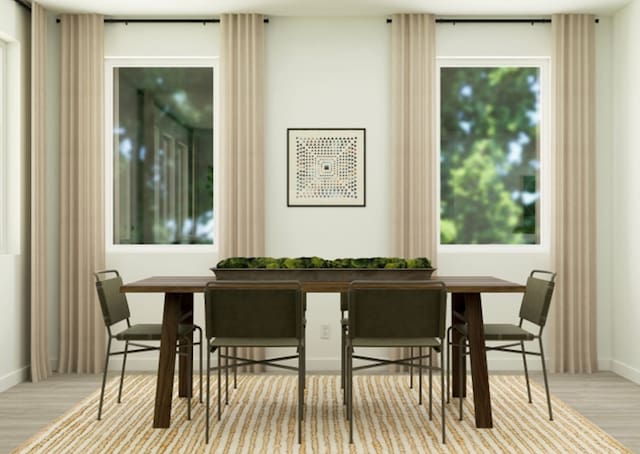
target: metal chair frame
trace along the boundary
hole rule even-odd
[[[348,329],[344,331],[346,343],[345,348],[345,363],[343,377],[345,399],[347,406],[347,419],[349,423],[349,436],[350,444],[353,444],[353,372],[390,364],[402,365],[418,368],[419,378],[418,404],[422,406],[422,376],[423,370],[428,370],[429,378],[429,420],[433,419],[432,376],[433,370],[440,370],[441,380],[441,407],[442,429],[442,442],[446,443],[444,376],[444,368],[433,366],[433,349],[438,350],[438,347],[431,347],[415,346],[418,350],[418,356],[413,356],[413,347],[406,345],[411,348],[411,357],[393,360],[354,354],[355,348],[361,348],[353,345]],[[424,288],[435,289],[442,292],[444,306],[441,310],[446,311],[446,285],[440,281],[428,281],[428,286]],[[395,285],[399,282],[373,282],[355,281],[351,284],[350,293],[356,285],[371,284],[377,287],[386,284]],[[439,350],[442,364],[444,359],[444,333],[441,337],[434,337],[440,340]],[[354,359],[369,361],[374,363],[354,367],[352,363]],[[423,365],[422,360],[429,357],[429,365]],[[429,348],[429,354],[423,354],[423,348]],[[414,281],[411,285],[420,285],[420,281]],[[352,313],[350,310],[350,322]]]
[[[527,355],[538,356],[541,358],[542,369],[549,416],[549,420],[553,421],[553,417],[543,344],[541,339],[545,324],[539,325],[535,324],[538,326],[538,334],[530,333],[533,339],[516,341],[494,346],[485,346],[485,351],[500,351],[521,354],[522,356],[527,390],[528,402],[532,403],[529,375],[526,357]],[[451,348],[458,348],[460,352],[459,379],[459,386],[462,387],[463,373],[463,362],[468,354],[467,336],[456,325],[452,325],[447,330],[447,345]],[[549,277],[548,281],[553,285],[557,273],[541,270],[533,270],[528,277],[533,277],[536,273],[548,275]],[[447,402],[449,402],[450,390],[450,376],[449,372],[450,358],[450,349],[447,347]],[[538,340],[539,352],[525,350],[524,342],[529,342]],[[457,345],[450,340],[450,336],[452,329],[456,329],[462,335]],[[463,393],[461,388],[459,391],[459,420],[463,420]],[[518,327],[523,329],[524,318],[520,317]],[[456,316],[460,319],[464,319],[463,315],[456,312]],[[498,340],[488,340],[491,342],[507,342]],[[521,346],[517,351],[511,347]]]
[[[210,428],[210,371],[217,371],[217,384],[218,388],[217,399],[217,420],[221,421],[222,379],[222,370],[225,370],[225,404],[229,405],[229,369],[233,369],[234,377],[234,388],[237,388],[237,368],[248,365],[260,364],[298,372],[298,406],[297,410],[298,426],[298,443],[301,444],[302,428],[302,422],[304,415],[304,397],[306,366],[304,312],[306,308],[304,297],[300,283],[296,281],[257,281],[225,282],[215,281],[207,284],[205,291],[205,304],[209,304],[209,293],[213,288],[227,287],[235,289],[242,289],[244,284],[254,289],[264,286],[267,291],[272,289],[274,285],[282,284],[295,285],[300,295],[300,306],[301,314],[300,327],[301,331],[299,342],[296,348],[298,354],[267,358],[258,360],[237,356],[237,346],[212,345],[211,343],[215,336],[207,337],[207,364],[205,440],[208,445]],[[217,350],[218,356],[218,364],[215,368],[211,366],[211,354]],[[298,367],[281,364],[277,362],[298,359]],[[250,345],[243,345],[243,347],[250,347]],[[229,355],[229,348],[233,349]],[[291,347],[277,347],[281,348],[293,348]]]
[[[123,360],[119,384],[117,403],[121,403],[121,399],[125,372],[127,355],[133,353],[137,353],[149,351],[160,350],[160,346],[149,345],[135,341],[131,341],[125,340],[125,347],[123,351],[111,352],[111,346],[113,339],[117,340],[118,334],[113,334],[111,327],[118,322],[112,323],[103,315],[108,335],[108,340],[105,358],[105,362],[102,380],[101,391],[97,419],[101,420],[105,389],[109,360],[111,356],[123,355]],[[180,337],[178,342],[185,342],[178,344],[176,354],[192,357],[194,345],[200,345],[200,359],[199,382],[200,391],[199,396],[199,402],[202,403],[203,389],[203,375],[202,371],[203,357],[202,351],[203,339],[202,329],[196,325],[192,325],[192,329],[189,332],[197,331],[199,335],[199,342],[193,342],[187,337]],[[114,269],[99,271],[93,274],[96,280],[96,286],[100,285],[101,277],[110,274],[114,274],[116,278],[120,278],[119,272]],[[187,416],[190,421],[191,417],[191,390],[188,399],[188,405]],[[127,328],[131,328],[130,316],[124,319]],[[184,346],[187,346],[187,352],[183,353],[180,348]],[[133,350],[129,349],[129,346],[139,347]],[[189,386],[190,391],[193,386]]]

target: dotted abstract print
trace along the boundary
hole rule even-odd
[[[301,199],[337,199],[357,200],[359,191],[358,170],[359,163],[358,138],[353,136],[328,135],[320,137],[295,137],[295,161],[296,165],[295,186],[295,197]]]

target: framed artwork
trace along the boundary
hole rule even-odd
[[[356,129],[337,128],[333,129],[298,129],[288,128],[287,132],[288,172],[287,190],[287,205],[291,207],[309,207],[313,206],[338,207],[365,207],[365,148],[366,136],[364,128]]]

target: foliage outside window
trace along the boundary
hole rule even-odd
[[[440,244],[540,244],[540,172],[540,67],[441,67],[440,79],[441,201]]]
[[[113,244],[212,244],[214,239],[213,180],[213,67],[116,67],[113,73],[113,143],[114,147],[113,196]]]

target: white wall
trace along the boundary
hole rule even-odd
[[[442,58],[469,57],[473,58],[492,57],[500,58],[519,57],[529,57],[549,59],[551,52],[551,35],[550,24],[537,24],[533,26],[525,24],[439,24],[436,31],[437,47],[437,57]],[[438,261],[439,275],[492,275],[517,282],[524,282],[531,269],[551,269],[549,243],[548,242],[540,247],[513,247],[497,248],[479,246],[474,250],[468,247],[440,247]],[[522,294],[487,294],[482,296],[484,320],[488,322],[501,322],[510,323],[517,319]],[[489,352],[488,359],[492,369],[518,370],[522,367],[521,358],[516,356],[498,352]],[[546,161],[542,161],[541,178],[545,182],[545,173],[549,172],[549,156],[543,156]],[[540,368],[539,361],[530,361],[532,368]],[[543,196],[542,203],[547,204],[549,199]],[[544,215],[549,212],[543,207]]]
[[[214,24],[133,24],[105,24],[105,58],[145,57],[214,58],[219,57],[219,25]],[[119,269],[125,281],[131,281],[154,275],[210,275],[209,268],[215,265],[218,260],[216,249],[199,247],[194,253],[194,247],[164,248],[108,249],[106,256],[106,267]],[[160,322],[162,318],[163,294],[129,294],[128,298],[134,322]],[[157,353],[152,352],[131,356],[126,362],[133,368],[152,370],[157,369]],[[204,316],[202,296],[198,294],[195,298],[195,322],[204,327]],[[120,363],[115,357],[110,367],[116,368]]]
[[[638,151],[638,123],[640,119],[640,88],[638,84],[640,77],[640,3],[632,2],[614,16],[613,54],[614,80],[613,159],[612,198],[613,206],[611,220],[613,236],[612,249],[612,274],[613,325],[615,329],[613,333],[613,370],[626,377],[640,383],[640,303],[640,290],[636,274],[640,257],[640,239],[638,235],[640,224],[640,214],[637,197],[640,192],[640,179],[637,174],[640,167],[640,155]]]
[[[273,256],[320,256],[330,258],[357,256],[382,256],[390,254],[390,198],[389,194],[390,132],[390,28],[383,18],[279,18],[271,18],[266,33],[266,110],[265,114],[266,154],[266,254]],[[366,128],[366,207],[315,208],[287,207],[286,186],[287,128]],[[335,294],[311,294],[308,299],[307,330],[307,364],[309,369],[339,370],[340,328],[339,296]],[[322,325],[330,325],[329,340],[320,339]]]
[[[390,27],[383,18],[322,18],[272,17],[266,28],[266,96],[265,100],[266,186],[266,254],[276,256],[320,255],[325,257],[386,255],[390,253],[390,199],[389,194],[390,126]],[[286,128],[311,128],[315,127],[366,128],[367,206],[362,208],[291,208],[286,206]],[[105,28],[105,53],[107,57],[149,56],[158,57],[218,57],[218,25],[184,24],[108,24]],[[437,29],[438,57],[522,56],[549,57],[551,52],[550,25],[441,24]],[[598,107],[598,180],[598,207],[606,216],[599,218],[599,257],[606,270],[611,262],[608,224],[610,205],[610,102],[610,21],[604,17],[597,27],[598,59],[597,103]],[[523,250],[471,252],[441,251],[438,264],[440,274],[491,274],[523,283],[532,268],[551,268],[549,250],[543,248],[532,252]],[[119,268],[127,281],[155,274],[205,274],[217,260],[216,251],[192,252],[181,250],[177,252],[107,252],[107,266]],[[337,369],[339,365],[339,316],[337,295],[310,294],[307,332],[309,369]],[[485,298],[485,320],[510,321],[516,317],[520,299],[519,295],[490,295]],[[603,296],[598,307],[599,349],[603,367],[607,368],[611,357],[611,323],[609,299]],[[130,300],[135,320],[161,320],[161,295],[131,295]],[[491,367],[513,369],[520,368],[520,358],[490,356]],[[151,354],[145,359],[132,361],[133,367],[155,368],[155,356]],[[610,283],[605,273],[598,294],[609,295]],[[202,323],[201,297],[196,297],[196,321]],[[320,339],[322,325],[330,325],[330,339]]]
[[[4,227],[7,231],[7,249],[0,254],[0,294],[2,298],[0,305],[0,343],[2,347],[0,355],[0,392],[27,379],[29,360],[29,313],[27,293],[26,269],[28,265],[27,234],[27,201],[28,169],[27,152],[29,144],[29,59],[30,33],[28,13],[11,0],[0,0],[0,39],[7,43],[7,134],[7,150],[4,173],[0,178],[6,178],[7,200],[7,223]]]
[[[389,145],[390,27],[383,18],[272,18],[266,28],[266,205],[267,255],[321,255],[325,257],[383,255],[390,253]],[[287,208],[286,203],[286,129],[297,127],[363,127],[367,129],[367,206],[363,208]],[[600,264],[598,319],[599,351],[604,368],[612,357],[611,296],[614,257],[625,251],[621,241],[611,252],[612,236],[622,238],[618,230],[613,235],[608,220],[614,218],[610,153],[611,127],[611,22],[603,17],[597,28],[598,60],[597,99],[598,113],[598,249]],[[105,53],[107,57],[218,57],[218,25],[180,24],[106,24],[105,29]],[[438,56],[548,56],[550,52],[549,25],[438,25]],[[51,15],[49,39],[49,167],[51,246],[49,258],[51,274],[50,349],[53,361],[58,357],[57,220],[58,75],[59,29]],[[187,248],[174,251],[107,251],[107,266],[120,269],[127,281],[159,274],[205,274],[218,259],[215,249],[193,252]],[[550,268],[548,251],[462,253],[442,250],[439,259],[439,274],[492,274],[522,282],[532,267]],[[309,297],[308,353],[309,369],[336,369],[339,364],[338,296],[317,294]],[[19,346],[5,354],[23,360],[2,362],[0,376],[20,377],[28,360],[26,300],[20,287],[22,255],[0,256],[3,294],[15,295],[11,326],[24,326],[18,332],[2,329],[12,336],[8,345]],[[486,320],[513,320],[519,303],[518,295],[495,295],[486,297]],[[162,295],[129,295],[134,320],[159,321],[161,317]],[[0,18],[0,28],[5,39],[16,35],[14,15],[22,15],[11,0],[3,0],[14,14]],[[635,10],[616,16],[616,43],[626,37]],[[518,359],[491,356],[491,367],[519,369]],[[133,368],[155,369],[155,355],[130,360]],[[639,50],[628,41],[616,55],[616,61]],[[196,322],[203,323],[201,297],[196,297]],[[320,339],[321,326],[330,324],[330,340]],[[632,351],[621,356],[621,363],[638,356]],[[624,347],[620,335],[616,337],[616,353]],[[615,325],[625,320],[624,315],[616,315]],[[631,134],[633,124],[629,119],[626,133]],[[630,237],[630,228],[617,227]],[[633,88],[630,77],[625,83]],[[618,166],[618,172],[628,167]]]

